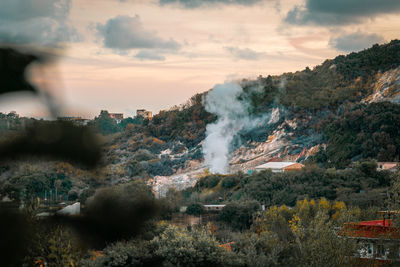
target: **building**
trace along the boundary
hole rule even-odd
[[[379,213],[383,216],[382,220],[367,221],[346,223],[344,225],[339,231],[337,235],[340,237],[349,238],[357,240],[358,248],[357,254],[355,255],[356,263],[359,264],[373,264],[367,266],[380,266],[380,264],[393,263],[393,262],[400,263],[400,229],[393,226],[390,216],[397,212],[392,211],[383,211]]]
[[[297,171],[302,169],[303,167],[304,169],[304,165],[299,163],[293,162],[280,162],[272,161],[255,167],[255,171],[260,171],[270,169],[272,172],[277,173],[289,171]]]
[[[151,120],[152,118],[152,112],[150,111],[148,111],[144,109],[138,109],[136,112],[136,116],[140,116],[144,118],[144,119]]]
[[[124,118],[124,117],[123,113],[109,113],[110,118],[114,119],[117,123],[120,123]]]
[[[377,170],[379,171],[386,170],[394,172],[398,169],[397,168],[398,162],[378,162],[378,165]]]
[[[105,118],[103,117],[108,117],[112,119],[118,123],[120,123],[124,118],[124,117],[123,113],[110,113],[106,110],[101,110],[100,113],[99,118],[101,117]]]

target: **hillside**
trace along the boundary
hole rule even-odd
[[[252,123],[245,122],[229,145],[229,172],[245,171],[272,158],[278,157],[282,159],[303,162],[311,160],[323,166],[343,168],[355,160],[375,159],[389,161],[398,160],[399,151],[398,126],[400,122],[398,106],[400,90],[400,40],[394,40],[387,44],[377,45],[360,52],[337,57],[326,61],[312,69],[308,68],[294,73],[287,73],[277,76],[260,77],[254,80],[243,80],[239,82],[242,89],[235,104],[239,110],[243,104],[245,108],[243,115]],[[194,184],[205,168],[203,146],[207,133],[207,126],[218,121],[218,116],[206,111],[204,99],[211,91],[194,96],[185,104],[167,111],[162,111],[151,120],[128,127],[114,138],[110,143],[109,155],[118,166],[135,166],[151,177],[155,189],[165,192],[171,186],[181,189]],[[230,118],[232,124],[243,123],[242,119]],[[143,153],[148,156],[142,158]]]
[[[226,166],[222,169],[224,173],[245,172],[273,158],[308,163],[316,162],[320,167],[343,169],[353,162],[371,159],[386,161],[398,161],[400,151],[399,127],[400,123],[400,40],[394,40],[387,44],[377,45],[363,51],[327,60],[314,68],[275,76],[260,77],[254,80],[245,79],[233,84],[218,85],[212,90],[194,96],[185,104],[156,114],[151,121],[140,118],[127,118],[118,124],[104,113],[88,123],[92,128],[103,135],[105,157],[103,167],[94,174],[71,166],[67,163],[56,162],[35,168],[35,173],[46,180],[49,175],[53,177],[48,184],[36,185],[41,191],[52,188],[57,178],[62,184],[65,178],[73,183],[62,189],[64,194],[80,195],[93,187],[106,184],[113,184],[140,179],[150,184],[155,192],[164,195],[170,187],[181,189],[193,186],[207,170],[216,171],[219,166],[211,166],[209,157],[222,151],[222,161]],[[20,186],[18,181],[25,181],[25,171],[11,164],[2,169],[1,181],[12,175],[15,183],[9,181],[11,188]],[[11,113],[0,120],[5,130],[11,130],[20,125],[24,118],[14,118]],[[213,99],[218,90],[223,90],[224,96]],[[222,135],[221,139],[208,139],[215,134]],[[221,159],[211,158],[218,165]]]

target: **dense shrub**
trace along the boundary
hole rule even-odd
[[[192,215],[198,216],[204,213],[204,209],[203,205],[196,203],[194,204],[192,204],[187,207],[186,212],[187,214]]]
[[[225,177],[222,181],[222,184],[221,184],[223,188],[228,189],[229,189],[235,186],[239,183],[239,179],[237,177],[233,176],[229,176]]]
[[[260,210],[260,204],[256,201],[247,201],[245,202],[233,202],[229,203],[224,207],[219,215],[219,220],[223,221],[229,225],[234,229],[241,230],[247,229],[251,226],[252,222],[253,213]]]

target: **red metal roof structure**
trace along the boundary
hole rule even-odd
[[[396,240],[400,240],[400,229],[392,226],[392,220],[388,219],[381,220],[369,221],[345,223],[344,225],[338,233],[339,236],[353,238],[376,239]]]

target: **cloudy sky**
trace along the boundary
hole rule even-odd
[[[384,43],[400,37],[400,1],[395,0],[167,0],[0,0],[0,43],[34,47],[59,55],[48,67],[32,67],[30,72],[33,80],[47,90],[55,90],[66,114],[93,117],[103,108],[113,112],[122,112],[127,116],[135,115],[136,109],[145,108],[154,112],[184,103],[192,95],[212,88],[215,84],[230,80],[301,70],[307,66],[312,67],[338,55],[361,50],[377,43]],[[9,97],[0,100],[0,112],[15,110],[23,115],[45,116],[45,111],[39,101],[28,96]]]

